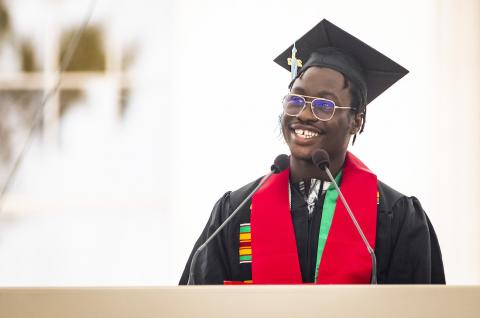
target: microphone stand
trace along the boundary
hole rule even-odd
[[[338,186],[329,169],[327,166],[324,166],[325,171],[332,182],[344,205],[352,220],[357,230],[360,234],[364,243],[365,244],[370,255],[372,260],[372,271],[371,284],[377,284],[376,261],[376,257],[374,251],[370,245],[359,225],[350,208]]]
[[[212,239],[216,237],[219,232],[230,222],[230,220],[236,216],[240,210],[249,200],[256,192],[273,174],[278,173],[272,165],[272,171],[264,177],[254,189],[243,201],[232,213],[214,232],[196,251],[193,256],[191,261],[189,273],[189,277],[187,285],[194,285],[195,283],[194,274],[194,270],[199,253],[205,248]]]

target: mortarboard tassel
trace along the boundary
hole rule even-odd
[[[292,49],[292,54],[290,58],[287,59],[288,63],[291,67],[291,78],[292,80],[296,78],[298,72],[298,68],[301,67],[302,67],[302,62],[301,60],[296,58],[296,54],[297,50],[295,44],[295,42]]]

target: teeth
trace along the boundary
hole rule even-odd
[[[301,136],[304,138],[311,138],[319,135],[317,134],[319,133],[311,131],[307,130],[300,129],[296,129],[294,130],[296,135]]]

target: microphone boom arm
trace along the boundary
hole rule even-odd
[[[232,213],[214,232],[196,251],[193,256],[191,261],[189,273],[189,277],[187,285],[194,285],[195,283],[194,275],[194,271],[198,255],[208,244],[212,239],[216,237],[219,232],[229,223],[231,219],[237,215],[240,210],[250,199],[256,192],[276,171],[272,171],[263,178],[255,188],[244,200]]]
[[[360,234],[363,241],[366,246],[368,251],[370,254],[372,261],[372,271],[371,284],[377,284],[376,261],[376,257],[374,251],[370,245],[359,225],[348,204],[333,177],[328,167],[325,165],[325,171],[332,182],[346,209],[357,230]]]

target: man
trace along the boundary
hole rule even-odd
[[[374,275],[380,283],[445,283],[441,253],[434,229],[417,199],[405,196],[383,183],[357,158],[347,150],[350,139],[363,131],[366,117],[366,106],[375,98],[408,72],[404,68],[328,21],[323,20],[274,61],[292,72],[289,94],[283,99],[282,132],[291,152],[289,168],[271,178],[254,194],[252,198],[199,255],[194,271],[196,284],[252,283],[256,284],[345,283],[349,284],[369,283]],[[259,183],[259,179],[233,192],[227,192],[216,204],[205,228],[194,247],[192,254],[223,222]],[[325,150],[330,158],[330,168],[368,241],[375,251],[377,266],[373,268],[369,252],[338,196],[337,192],[324,173],[312,161],[312,154],[319,149]],[[179,284],[188,283],[191,255]]]

